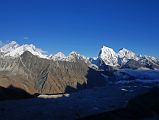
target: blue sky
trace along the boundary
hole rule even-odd
[[[50,54],[55,52],[61,51],[67,54],[73,50],[78,52],[84,55],[91,56],[97,56],[99,50],[103,45],[108,46],[112,48],[117,51],[119,49],[123,47],[130,49],[138,53],[150,55],[159,57],[159,4],[158,0],[0,0],[0,41],[5,42],[15,40],[20,44],[28,43],[32,43],[46,51]]]

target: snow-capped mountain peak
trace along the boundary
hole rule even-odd
[[[125,48],[123,48],[119,50],[118,55],[120,58],[128,57],[126,58],[131,59],[137,56],[136,55],[134,52],[133,52]]]
[[[75,51],[73,51],[69,53],[69,57],[71,55],[77,55],[79,54]]]
[[[56,61],[59,60],[61,61],[66,60],[66,56],[63,54],[65,53],[59,52],[57,53],[51,57],[51,59]]]
[[[89,62],[89,58],[86,57],[74,51],[73,51],[67,56],[67,60],[73,62],[77,61],[78,60],[82,60],[86,62],[84,63],[88,63]]]
[[[78,53],[74,51],[73,51],[71,52],[70,52],[68,56],[65,56],[62,52],[58,52],[58,53],[50,57],[52,60],[57,61],[64,61],[75,62],[79,60],[82,60],[86,63],[90,62],[88,61],[90,60],[86,57],[82,55],[81,55]]]
[[[81,57],[81,55],[74,51],[70,52],[70,53],[67,57],[68,61],[76,61],[76,59],[80,59]]]
[[[15,41],[11,41],[10,43],[6,44],[0,48],[0,52],[4,53],[5,54],[6,54],[14,50],[19,47],[19,43],[18,45]]]
[[[103,46],[100,51],[98,57],[99,58],[103,60],[106,65],[114,66],[118,65],[118,60],[116,52],[111,48],[104,46]]]
[[[32,54],[42,58],[48,58],[47,55],[44,54],[45,52],[38,48],[37,48],[32,44],[28,45],[28,44],[21,45],[21,46],[14,41],[13,41],[9,43],[0,48],[0,50],[4,55],[5,56],[18,57],[24,53],[26,51],[28,51],[32,53]]]
[[[135,61],[139,60],[139,57],[133,52],[125,48],[121,48],[123,49],[120,49],[118,53],[117,52],[118,56],[119,60],[118,58],[119,62],[119,64],[123,64],[127,63],[130,59],[137,60]]]

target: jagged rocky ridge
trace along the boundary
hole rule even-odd
[[[119,50],[117,54],[113,49],[103,46],[101,49],[97,58],[95,59],[86,57],[75,52],[72,52],[67,56],[60,52],[55,55],[46,55],[41,49],[37,48],[33,45],[19,45],[14,41],[10,42],[12,43],[7,44],[0,48],[0,86],[5,87],[12,85],[23,89],[32,94],[36,93],[45,94],[55,94],[67,92],[71,92],[72,90],[86,88],[101,86],[105,85],[107,80],[114,80],[120,77],[118,73],[120,69],[153,69],[151,70],[159,69],[159,60],[156,58],[148,56],[139,56],[132,52],[124,48]],[[122,71],[121,73],[128,76],[127,74]],[[128,78],[132,77],[131,74]]]
[[[11,57],[1,57],[0,60],[0,86],[5,87],[7,87],[11,85],[25,90],[30,93],[35,94],[33,93],[48,94],[54,94],[63,93],[68,91],[69,93],[73,88],[75,89],[79,89],[84,86],[87,87],[100,86],[105,84],[105,81],[103,76],[97,71],[93,69],[88,67],[88,66],[84,61],[77,59],[73,62],[61,61],[56,61],[48,59],[40,58],[34,55],[30,52],[29,51],[25,51],[21,56],[15,58]]]

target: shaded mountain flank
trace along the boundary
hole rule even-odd
[[[158,120],[159,118],[159,87],[155,87],[150,90],[150,91],[143,94],[138,95],[135,97],[129,100],[129,101],[126,107],[124,108],[118,109],[111,111],[94,115],[79,119],[82,120],[144,120],[145,118],[148,119],[153,119]]]
[[[35,96],[28,93],[24,90],[19,88],[17,88],[13,86],[10,86],[6,88],[2,87],[0,87],[0,101],[7,100],[16,100],[21,99],[34,98]]]
[[[31,94],[37,93],[44,94],[52,94],[65,93],[66,89],[71,88],[77,89],[78,86],[82,86],[83,85],[88,87],[101,86],[105,85],[105,78],[101,75],[99,71],[96,70],[91,68],[83,61],[75,57],[75,61],[74,62],[64,61],[54,61],[50,59],[46,59],[40,58],[27,51],[26,51],[19,57],[13,58],[15,57],[0,57],[0,86],[7,88],[8,86],[12,85],[16,87],[20,88],[26,91]],[[78,88],[82,88],[84,87],[80,87]]]

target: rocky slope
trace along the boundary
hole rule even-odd
[[[34,55],[28,51],[26,51],[20,56],[15,58],[11,57],[1,57],[0,60],[0,86],[5,87],[12,85],[16,87],[19,87],[25,90],[30,93],[35,94],[33,93],[48,94],[52,94],[63,93],[71,88],[76,88],[81,85],[88,84],[87,86],[91,87],[100,85],[104,85],[105,81],[103,76],[97,71],[88,67],[88,65],[83,61],[77,58],[74,59],[77,60],[73,62],[63,61],[56,61],[47,59],[39,58],[40,57]],[[95,77],[90,77],[93,76]]]

